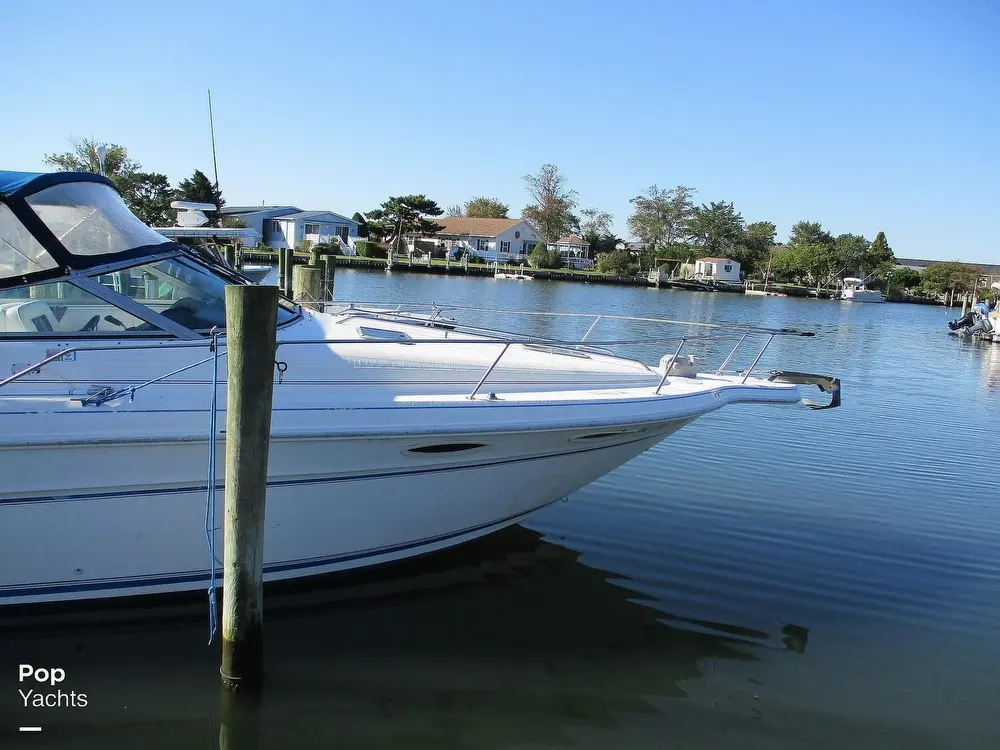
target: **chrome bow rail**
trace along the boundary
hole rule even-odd
[[[467,398],[474,400],[511,346],[515,344],[557,355],[585,356],[589,353],[614,354],[610,347],[662,344],[677,344],[664,368],[654,392],[659,395],[686,345],[694,341],[701,342],[736,338],[735,343],[713,374],[721,376],[746,341],[751,338],[764,339],[748,368],[734,371],[745,383],[776,336],[812,337],[813,333],[784,328],[779,329],[597,313],[534,312],[485,308],[419,304],[400,304],[387,308],[375,303],[326,303],[328,313],[414,324],[471,335],[475,338],[408,338],[404,340],[388,338],[313,339],[278,342],[278,347],[309,345],[380,345],[411,346],[415,344],[462,346],[496,345],[500,347],[498,354],[486,368]],[[132,399],[137,391],[181,373],[218,359],[225,345],[214,345],[225,337],[224,331],[213,331],[208,338],[193,341],[143,342],[113,345],[84,345],[65,347],[1,380],[0,388],[37,373],[53,362],[84,352],[166,349],[205,349],[209,355],[174,370],[128,387],[117,389],[108,388],[81,399],[83,405],[98,405],[127,396]],[[566,340],[488,328],[444,315],[444,313],[472,313],[481,318],[484,313],[536,317],[575,318],[591,321],[580,340]],[[691,327],[705,332],[678,335],[601,341],[587,341],[600,323],[609,321]],[[834,379],[821,376],[767,370],[761,373],[787,380],[793,375],[808,378],[801,383],[817,385],[828,392],[834,392]],[[835,392],[839,400],[839,380]]]

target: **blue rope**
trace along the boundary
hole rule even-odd
[[[216,578],[217,559],[215,538],[216,524],[216,451],[217,417],[218,361],[219,356],[218,333],[213,331],[212,351],[214,352],[213,365],[213,379],[210,421],[209,448],[209,462],[207,490],[205,528],[211,567],[210,584],[208,589],[209,617],[209,634],[208,645],[212,645],[217,629]]]

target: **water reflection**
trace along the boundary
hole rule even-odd
[[[266,622],[266,683],[257,738],[252,710],[249,724],[233,719],[232,707],[218,706],[217,649],[204,647],[204,614],[196,603],[143,611],[114,611],[67,620],[67,615],[5,618],[12,639],[3,645],[5,660],[41,658],[64,665],[76,686],[91,695],[87,715],[54,714],[45,737],[60,740],[60,747],[211,746],[221,736],[226,748],[328,746],[455,747],[500,748],[522,743],[566,743],[571,727],[619,728],[635,718],[659,713],[650,698],[687,698],[691,683],[710,678],[707,665],[726,661],[759,662],[750,644],[769,636],[737,625],[667,616],[646,605],[619,576],[612,585],[608,572],[581,564],[575,551],[543,541],[537,533],[517,526],[463,548],[391,569],[336,579],[324,587],[295,585],[268,592]]]

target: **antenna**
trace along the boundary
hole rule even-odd
[[[208,93],[208,97],[210,121],[211,137],[212,142],[213,162],[216,189],[219,184],[218,175],[214,129],[214,121],[212,107],[211,91],[209,88]]]

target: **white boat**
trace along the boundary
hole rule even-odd
[[[665,344],[658,365],[611,354],[612,343],[585,341],[605,315],[580,314],[592,327],[579,343],[521,336],[475,327],[488,313],[472,310],[470,324],[437,308],[336,303],[322,313],[281,300],[266,509],[264,581],[305,577],[394,561],[464,542],[516,522],[620,466],[702,415],[733,403],[797,403],[800,384],[811,382],[832,395],[826,409],[840,404],[837,379],[754,369],[773,336],[810,335],[791,331],[689,324]],[[9,605],[205,590],[221,554],[226,383],[224,287],[249,281],[208,253],[169,242],[131,215],[108,179],[88,173],[35,174],[0,172],[0,604]],[[706,370],[680,352],[692,338],[713,347],[721,336],[732,336],[737,345],[718,369]],[[747,337],[764,343],[742,371],[725,369]],[[640,319],[647,334],[652,324],[663,321]]]
[[[852,277],[843,278],[843,286],[839,291],[837,298],[843,301],[879,303],[885,302],[885,295],[880,291],[867,288],[863,279]]]
[[[521,264],[518,272],[502,271],[499,270],[499,263],[497,269],[494,275],[494,278],[504,280],[529,280],[527,281],[534,280],[532,276],[524,273],[524,265]]]

